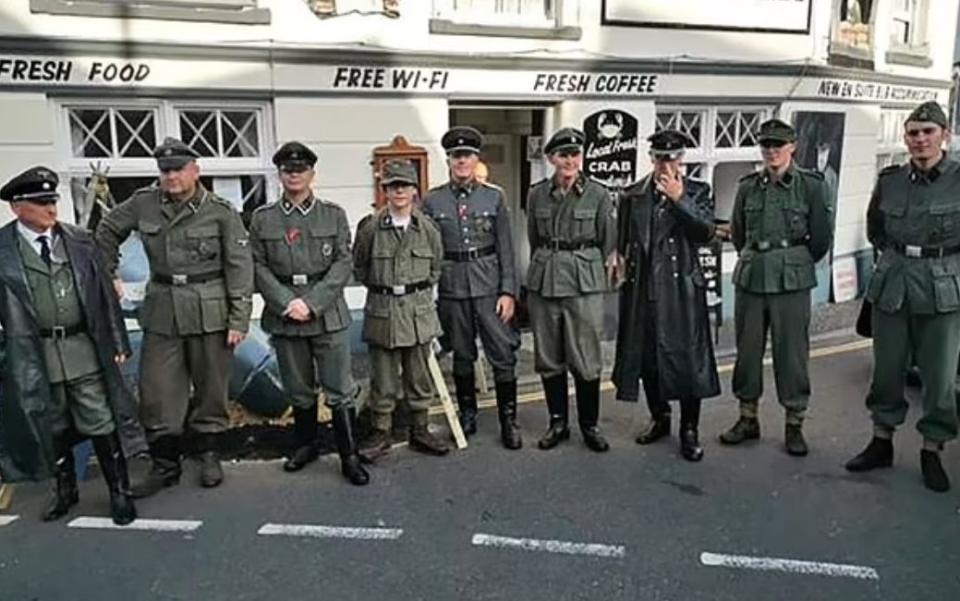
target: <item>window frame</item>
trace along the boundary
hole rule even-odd
[[[544,3],[549,2],[549,7],[545,10],[543,15],[535,17],[522,14],[509,14],[477,9],[471,10],[458,9],[456,5],[459,0],[433,0],[432,5],[433,18],[443,20],[462,25],[493,26],[513,26],[548,29],[556,28],[559,23],[559,6],[563,0],[538,0]],[[473,2],[486,2],[492,5],[499,0],[469,0]],[[512,0],[523,3],[529,0]]]
[[[236,24],[263,25],[271,23],[271,14],[269,9],[259,7],[259,0],[30,0],[30,13],[92,17],[119,18],[133,18],[231,23]]]

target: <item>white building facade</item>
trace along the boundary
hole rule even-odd
[[[836,239],[832,265],[822,266],[818,303],[855,296],[869,261],[863,218],[877,169],[906,157],[899,133],[908,110],[925,99],[949,104],[958,0],[414,0],[3,0],[0,4],[0,180],[29,166],[43,163],[61,174],[64,216],[85,214],[84,193],[92,166],[109,170],[111,189],[118,200],[157,176],[149,151],[166,136],[181,137],[200,153],[204,183],[247,210],[277,197],[277,182],[270,158],[278,143],[297,138],[320,155],[318,194],[344,206],[354,226],[369,211],[376,189],[372,150],[400,136],[428,151],[430,185],[441,183],[446,175],[440,137],[451,124],[471,124],[485,132],[491,179],[508,190],[522,265],[526,265],[524,189],[548,173],[540,148],[546,136],[562,125],[593,126],[591,173],[599,178],[636,179],[649,167],[644,139],[660,127],[686,130],[697,143],[687,154],[690,172],[714,185],[718,218],[730,216],[736,179],[755,168],[760,157],[753,134],[761,121],[774,116],[797,123],[802,137],[802,161],[830,172],[836,191]],[[721,287],[732,300],[728,279],[736,255],[723,252]],[[348,289],[351,308],[362,305],[363,289]],[[732,316],[732,301],[722,311]]]

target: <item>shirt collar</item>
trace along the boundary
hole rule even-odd
[[[449,186],[455,196],[460,194],[462,192],[464,196],[468,196],[475,190],[477,183],[475,179],[472,179],[467,182],[462,184],[458,183],[453,180],[449,181]]]
[[[198,183],[194,195],[185,202],[195,214],[199,209],[206,197],[206,191],[202,184]],[[165,204],[178,202],[169,197],[166,193],[162,193],[162,202]]]
[[[915,182],[920,181],[928,183],[934,182],[942,173],[952,171],[955,167],[954,161],[950,160],[946,153],[945,153],[938,163],[926,171],[918,169],[912,161],[910,163],[910,181]]]
[[[796,166],[794,162],[791,162],[780,178],[776,183],[787,188],[791,188],[796,177]],[[764,168],[761,178],[762,183],[766,185],[770,183],[772,179],[768,170]]]
[[[298,211],[301,215],[307,215],[312,209],[315,204],[315,200],[312,194],[302,202],[297,204],[288,201],[285,196],[281,202],[281,209],[285,215],[291,214],[294,210]]]
[[[52,227],[43,232],[37,232],[29,228],[18,220],[17,223],[17,228],[19,232],[26,240],[32,244],[39,244],[39,236],[47,236],[47,240],[52,248],[56,233],[56,228]]]

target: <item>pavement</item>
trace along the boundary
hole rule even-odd
[[[98,477],[81,484],[81,504],[62,522],[44,524],[37,517],[46,491],[43,485],[18,486],[11,509],[0,516],[0,597],[3,601],[363,599],[402,600],[815,600],[960,600],[960,445],[949,445],[943,456],[955,489],[942,495],[925,490],[920,480],[916,398],[905,427],[896,435],[895,467],[866,474],[848,474],[841,465],[869,441],[871,427],[862,403],[872,366],[865,340],[823,338],[811,362],[814,396],[806,430],[812,454],[799,460],[782,452],[783,411],[770,398],[773,378],[767,370],[768,398],[761,405],[762,440],[742,447],[722,447],[715,437],[736,418],[736,402],[728,392],[705,403],[701,431],[707,457],[696,465],[679,459],[676,438],[642,448],[632,440],[646,418],[645,408],[604,398],[602,425],[613,447],[605,456],[588,452],[575,431],[570,442],[548,452],[534,448],[547,416],[536,391],[527,391],[519,413],[526,446],[515,453],[499,447],[495,411],[482,411],[479,433],[466,449],[442,458],[424,457],[399,444],[387,459],[372,468],[371,486],[355,488],[342,481],[335,457],[327,456],[298,474],[283,474],[278,461],[245,461],[226,464],[227,482],[216,490],[199,489],[192,465],[181,484],[137,505],[143,519],[125,528],[110,528],[107,516],[106,494]],[[721,362],[722,381],[729,386],[729,362]]]

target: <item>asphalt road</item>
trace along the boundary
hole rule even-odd
[[[916,404],[896,442],[896,467],[864,475],[847,475],[841,465],[868,441],[871,429],[862,403],[871,365],[869,350],[845,350],[812,360],[815,397],[806,430],[813,452],[803,460],[782,452],[782,413],[774,401],[762,404],[763,440],[741,448],[722,448],[714,437],[735,419],[736,405],[728,392],[705,407],[701,434],[707,446],[705,461],[694,465],[679,459],[675,439],[646,448],[631,441],[645,418],[645,408],[605,400],[602,423],[614,448],[606,455],[595,455],[584,448],[576,432],[569,443],[547,453],[534,448],[546,420],[542,403],[525,404],[520,411],[526,447],[510,453],[497,445],[495,412],[483,411],[480,432],[468,449],[443,458],[420,457],[402,446],[374,469],[372,485],[355,489],[341,480],[336,460],[327,457],[297,475],[283,474],[277,461],[228,464],[226,485],[212,491],[201,490],[191,479],[138,505],[142,517],[196,523],[162,522],[153,527],[189,529],[173,531],[68,527],[72,518],[107,515],[105,490],[96,478],[82,484],[80,505],[62,523],[42,524],[36,517],[45,492],[42,486],[20,487],[0,531],[0,601],[356,599],[601,600],[960,600],[960,446],[949,446],[944,456],[956,489],[944,494],[928,492],[920,482]]]

